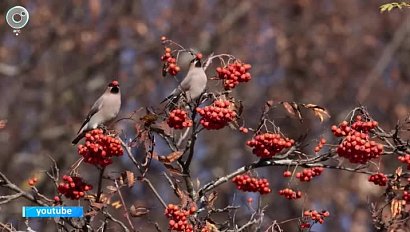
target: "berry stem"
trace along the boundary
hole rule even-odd
[[[102,184],[103,176],[105,169],[105,167],[98,169],[100,170],[98,184],[97,194],[96,201],[98,203],[100,203],[100,200],[102,192]]]

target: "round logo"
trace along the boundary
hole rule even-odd
[[[6,15],[6,20],[10,27],[17,30],[22,28],[28,23],[29,19],[29,13],[24,7],[20,6],[15,6],[8,11]]]

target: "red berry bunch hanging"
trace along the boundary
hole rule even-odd
[[[368,180],[369,182],[373,182],[376,185],[382,186],[386,186],[387,184],[388,179],[386,175],[382,173],[378,173],[374,174],[370,176],[369,176]]]
[[[279,190],[279,195],[283,196],[287,199],[291,200],[298,199],[302,197],[302,192],[300,191],[296,191],[289,188],[284,188],[286,189]]]
[[[408,191],[404,191],[403,193],[403,197],[402,198],[405,202],[405,204],[410,204],[410,192]]]
[[[253,148],[252,152],[257,156],[263,158],[270,158],[282,151],[283,149],[292,147],[295,143],[293,139],[291,139],[284,137],[280,134],[270,133],[265,133],[263,134],[257,135],[251,140],[247,141],[247,145],[252,148]]]
[[[317,223],[323,224],[325,218],[330,216],[330,214],[329,212],[324,210],[320,212],[319,212],[315,210],[306,210],[303,215],[307,218],[312,220],[316,223],[319,222]]]
[[[188,116],[187,112],[184,110],[179,109],[175,109],[171,111],[168,118],[167,123],[171,128],[177,129],[181,129],[185,128],[193,126],[192,125],[192,120],[189,119]]]
[[[303,182],[308,182],[314,178],[312,177],[318,176],[324,171],[323,167],[315,167],[313,168],[307,168],[305,169],[301,172],[296,173],[296,178]]]
[[[58,186],[58,192],[68,198],[74,200],[80,199],[80,198],[84,197],[86,191],[92,190],[92,186],[87,184],[83,181],[81,177],[71,176],[65,175],[63,176],[63,180]]]
[[[314,149],[315,153],[318,153],[323,147],[326,142],[326,139],[322,138],[319,142],[319,143]]]
[[[407,169],[410,170],[410,154],[405,154],[404,156],[400,156],[398,157],[399,161],[407,165]]]
[[[237,113],[232,109],[233,105],[230,101],[226,100],[215,100],[211,106],[206,106],[203,108],[196,108],[196,111],[203,117],[199,120],[203,127],[209,130],[217,130],[222,128],[226,126],[230,122],[236,119]]]
[[[190,215],[194,214],[196,211],[196,207],[192,207],[188,210],[180,209],[177,205],[169,204],[165,210],[165,214],[168,219],[170,219],[169,222],[169,228],[170,230],[187,232],[193,232],[194,230],[193,226],[189,221],[188,219]]]
[[[121,156],[123,153],[123,149],[121,146],[121,142],[117,139],[108,135],[105,135],[101,129],[97,129],[86,133],[85,138],[85,145],[78,145],[78,151],[80,155],[84,157],[84,162],[104,167],[112,163],[112,156]]]
[[[168,72],[170,75],[174,76],[180,71],[180,67],[178,66],[176,62],[176,58],[172,56],[171,52],[172,52],[171,48],[167,47],[165,47],[164,55],[161,56],[161,60],[166,63],[164,63],[164,71]],[[165,74],[164,75],[165,77]]]
[[[369,160],[380,157],[383,152],[383,145],[369,139],[369,131],[374,128],[379,124],[374,121],[363,122],[361,116],[357,116],[355,121],[350,127],[348,122],[344,121],[337,126],[332,126],[332,131],[336,137],[346,136],[345,137],[337,149],[337,152],[339,156],[346,158],[352,163],[359,163],[364,164],[368,162]]]
[[[244,174],[245,175],[239,175],[234,177],[232,180],[233,183],[236,184],[238,190],[244,191],[247,192],[258,192],[261,194],[267,194],[271,192],[271,190],[269,187],[269,183],[267,179],[263,178],[252,177],[248,175]]]
[[[251,65],[240,62],[235,62],[223,67],[218,67],[216,68],[217,76],[216,78],[221,79],[224,81],[223,82],[225,90],[227,90],[235,88],[239,83],[243,82],[247,82],[252,78],[250,73],[248,72],[251,68]]]

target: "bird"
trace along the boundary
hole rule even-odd
[[[202,66],[201,60],[198,56],[191,60],[190,64],[189,69],[185,77],[178,86],[168,97],[164,99],[161,103],[168,101],[167,106],[171,106],[176,104],[179,100],[182,95],[185,95],[187,102],[191,102],[197,99],[204,91],[206,87],[207,83],[207,77],[205,71]]]
[[[121,104],[121,98],[119,82],[115,80],[108,84],[108,86],[105,91],[97,100],[93,105],[86,118],[79,130],[76,137],[72,142],[72,144],[76,144],[84,137],[86,132],[97,128],[102,125],[110,122],[117,117],[120,110]]]

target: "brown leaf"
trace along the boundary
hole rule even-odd
[[[295,117],[297,117],[302,123],[303,121],[303,119],[300,110],[299,105],[294,102],[281,102],[281,103],[288,113]]]
[[[180,170],[174,167],[170,164],[164,163],[164,165],[167,169],[168,171],[172,173],[177,175],[182,176],[183,174]]]
[[[390,208],[392,216],[392,218],[394,218],[401,213],[402,207],[402,200],[394,199],[393,199],[391,203],[391,208]]]
[[[215,224],[211,223],[208,219],[206,222],[206,229],[207,227],[208,231],[213,232],[218,232],[220,231]]]
[[[106,187],[108,191],[107,195],[108,194],[111,194],[116,192],[119,190],[114,186],[106,186]]]
[[[176,189],[176,192],[181,201],[181,203],[182,207],[186,207],[188,204],[190,198],[187,192],[179,189]]]
[[[95,202],[91,202],[90,205],[95,208],[99,209],[99,210],[103,208],[106,204],[102,203]]]
[[[127,186],[131,188],[135,183],[135,176],[133,172],[127,170],[126,172]]]
[[[166,164],[170,164],[179,159],[183,154],[183,152],[179,151],[175,152],[173,152],[170,154],[166,156],[158,156],[158,160],[163,163]]]
[[[120,208],[121,206],[122,208],[122,203],[119,201],[114,201],[116,202],[112,202],[111,205],[113,207],[116,209]]]
[[[140,217],[147,214],[148,212],[149,214],[149,210],[147,208],[138,206],[137,208],[136,206],[132,205],[130,208],[130,215],[133,217]]]
[[[141,119],[139,120],[143,121],[146,126],[152,125],[154,123],[158,120],[158,115],[157,115],[153,113],[149,113],[145,115],[139,118]]]
[[[84,216],[88,216],[93,217],[97,215],[99,213],[97,211],[93,210],[90,211],[85,213]]]
[[[212,194],[211,192],[207,198],[207,203],[210,208],[213,208],[215,202],[217,198],[218,194],[216,191],[213,191]]]
[[[303,104],[304,107],[308,109],[313,110],[315,116],[319,117],[320,121],[323,122],[325,118],[330,118],[330,116],[326,109],[317,105],[311,104]]]

